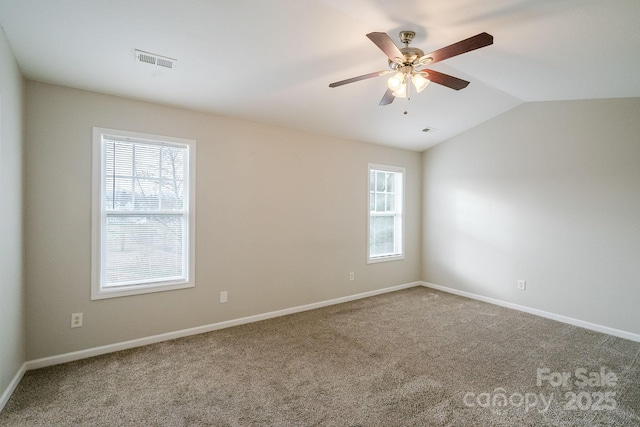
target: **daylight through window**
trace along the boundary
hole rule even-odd
[[[193,191],[193,159],[195,148],[195,141],[108,130],[95,128],[94,133],[94,240],[94,275],[92,291],[93,299],[188,287],[192,287],[193,235],[192,207]]]
[[[404,174],[404,169],[395,167],[369,164],[369,229],[368,262],[375,262],[403,258],[403,219],[402,212],[403,208]]]

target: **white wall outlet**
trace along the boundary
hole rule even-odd
[[[226,303],[228,300],[228,295],[227,291],[223,291],[221,292],[220,293],[220,303]]]
[[[518,280],[517,287],[520,290],[526,290],[526,281],[524,280]]]
[[[82,327],[83,325],[83,313],[73,313],[71,316],[71,328]]]
[[[349,279],[350,281],[354,281],[355,279],[355,274],[354,272],[350,272],[349,275]]]

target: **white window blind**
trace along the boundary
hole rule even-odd
[[[99,136],[94,136],[99,152],[99,188],[94,188],[98,201],[94,209],[99,212],[99,218],[95,218],[94,237],[97,241],[94,249],[95,273],[92,297],[98,298],[185,287],[190,286],[192,258],[192,225],[191,180],[190,170],[193,155],[194,141],[180,142],[172,138],[97,129]]]
[[[373,262],[403,258],[403,194],[404,188],[403,183],[404,169],[389,166],[377,165],[369,165],[369,233],[368,256],[369,262]]]

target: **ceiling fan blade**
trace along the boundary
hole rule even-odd
[[[387,89],[387,90],[379,103],[380,106],[388,105],[388,104],[392,103],[395,98],[391,89]]]
[[[493,36],[485,32],[437,50],[427,54],[424,56],[433,58],[434,59],[428,63],[435,63],[461,54],[487,46],[493,44]]]
[[[387,56],[390,60],[395,62],[395,58],[403,58],[403,54],[400,50],[386,33],[380,32],[373,32],[366,35],[369,39],[381,49]]]
[[[427,78],[431,81],[438,84],[448,87],[455,90],[459,90],[464,88],[468,86],[470,82],[458,78],[447,74],[442,73],[432,70],[421,70],[424,72],[428,73]]]
[[[386,70],[382,70],[384,71],[379,71],[355,77],[340,81],[329,84],[331,88],[359,81],[384,75],[384,74],[388,74],[392,71]]]

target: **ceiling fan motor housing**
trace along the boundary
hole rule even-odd
[[[424,56],[423,50],[413,47],[404,47],[399,49],[403,54],[402,63],[400,64],[394,61],[388,60],[389,66],[391,69],[395,70],[399,67],[405,65],[411,65],[415,60]]]

